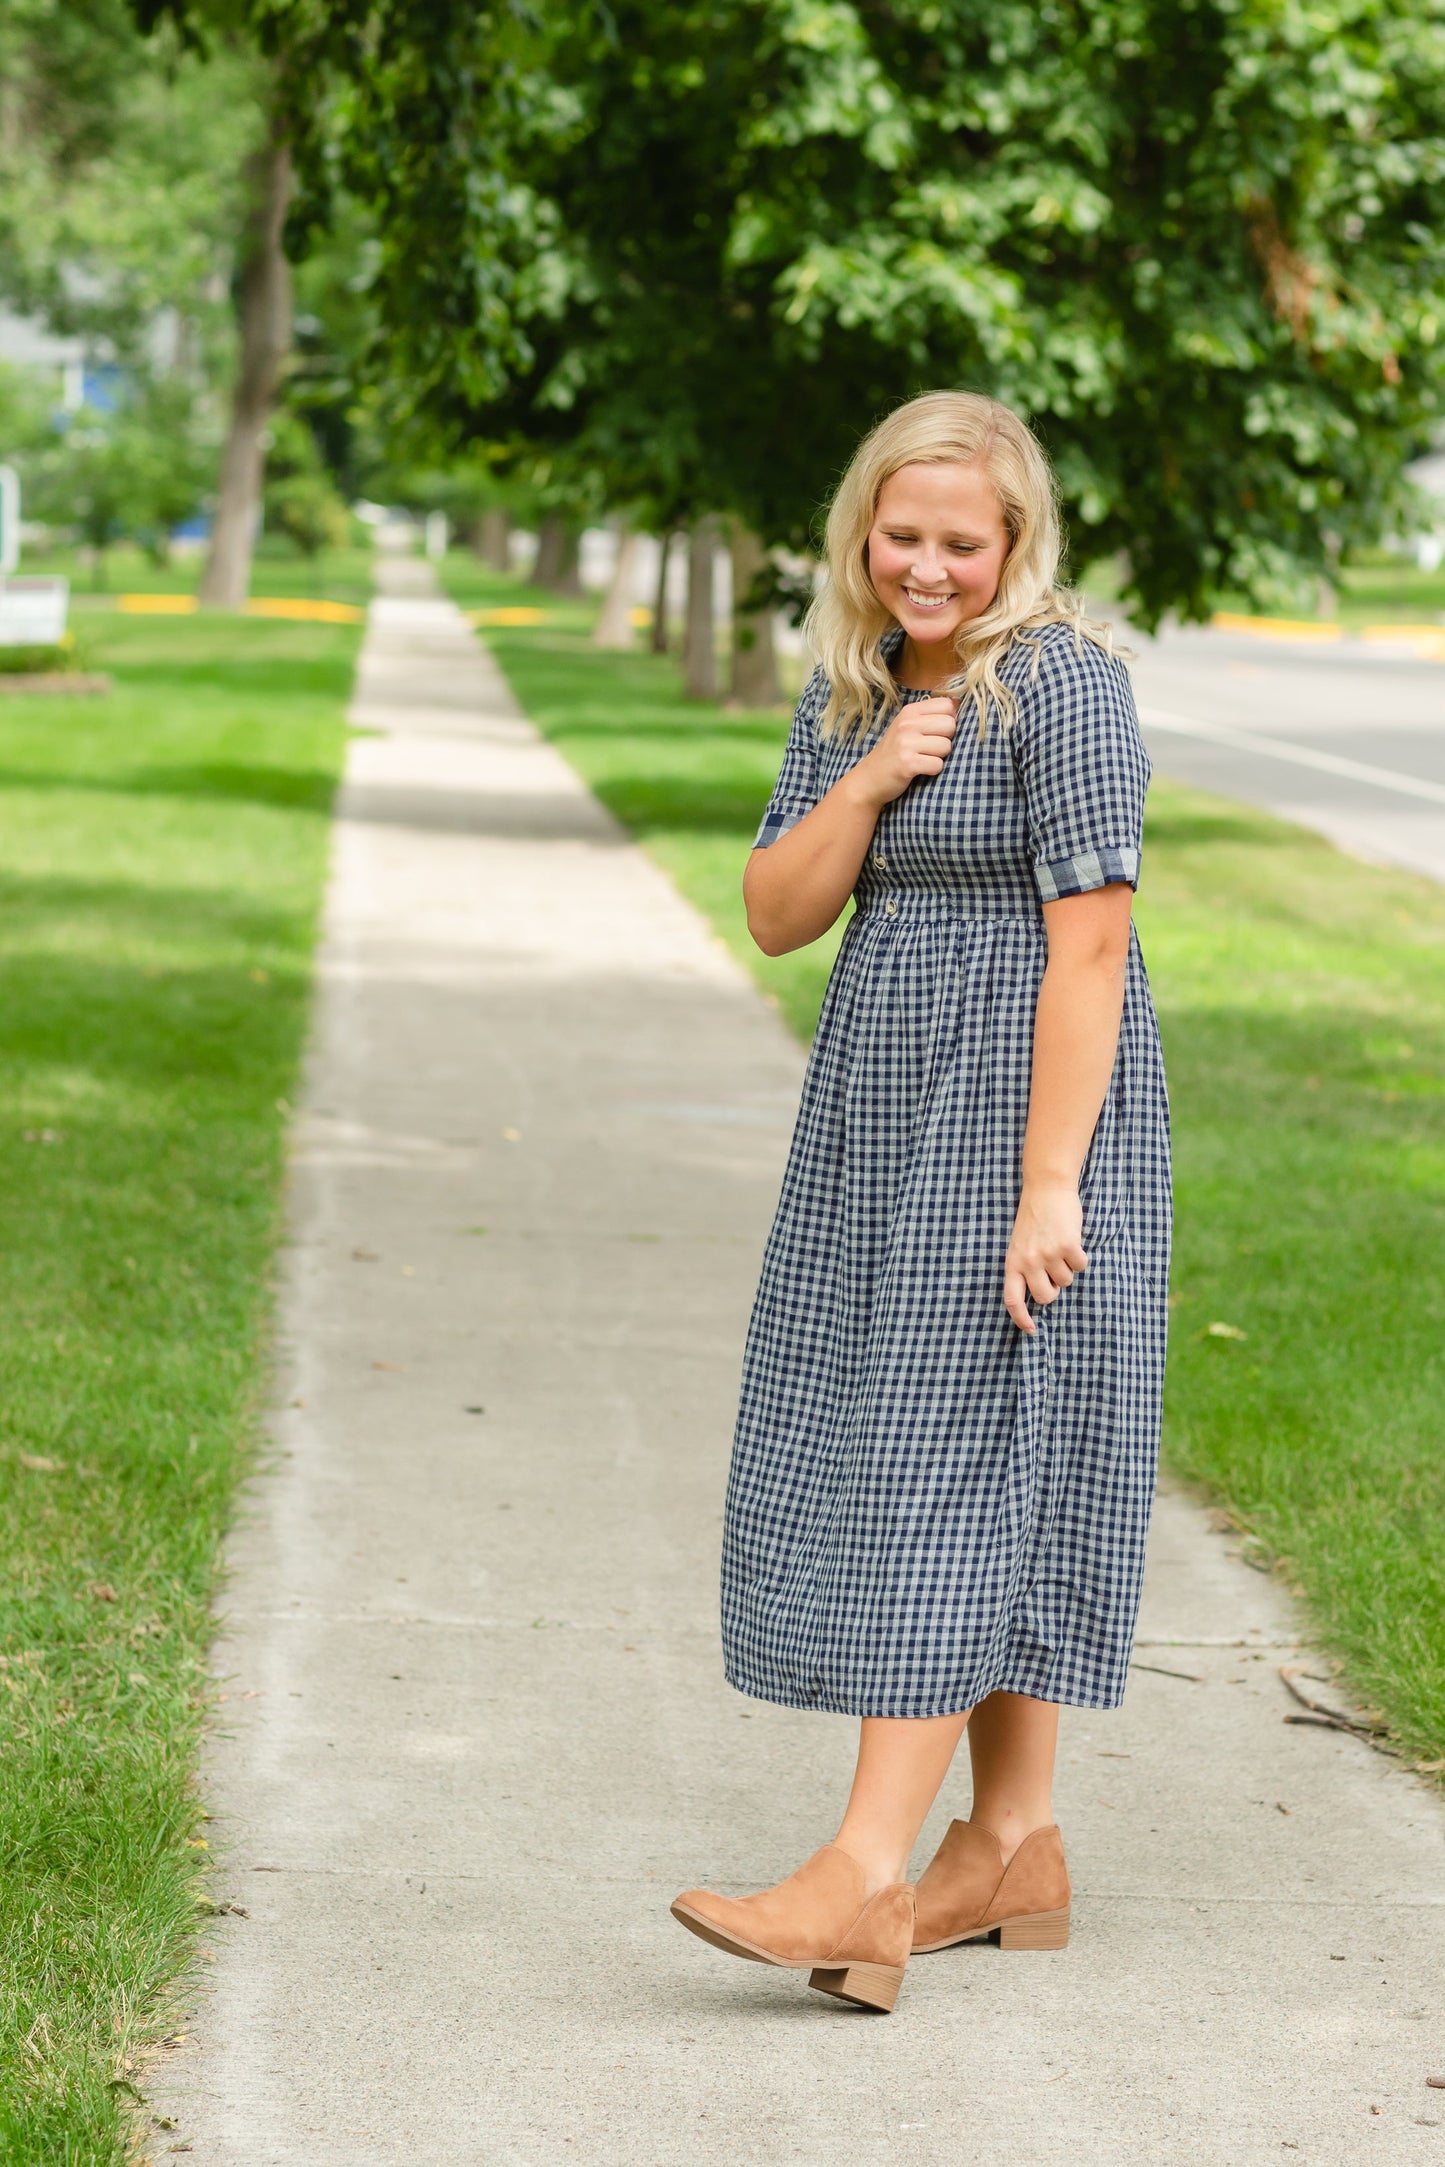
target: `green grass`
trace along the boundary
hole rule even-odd
[[[1445,625],[1445,565],[1427,573],[1407,560],[1381,554],[1376,558],[1342,568],[1338,593],[1328,614],[1350,634],[1367,625],[1391,623]],[[1319,590],[1313,582],[1289,599],[1263,606],[1244,597],[1228,598],[1221,606],[1239,612],[1289,619],[1319,619]],[[1097,584],[1093,573],[1085,582],[1087,588]]]
[[[204,1663],[219,1536],[255,1437],[282,1166],[281,1131],[305,1026],[311,953],[357,630],[210,615],[164,619],[97,616],[87,643],[116,686],[105,698],[0,699],[0,1075],[0,1285],[0,2047],[0,2158],[10,2167],[119,2162],[139,2059],[167,2018],[167,1990],[194,1941],[205,1859],[191,1769],[206,1702]]]
[[[1174,1471],[1209,1487],[1305,1598],[1321,1633],[1346,1662],[1354,1689],[1385,1712],[1407,1752],[1445,1755],[1445,1099],[1445,891],[1426,881],[1357,864],[1312,835],[1236,805],[1161,780],[1152,792],[1139,920],[1165,1036],[1175,1123],[1178,1222],[1165,1452]],[[587,610],[504,584],[458,556],[446,566],[449,587],[467,603],[538,600],[550,610],[543,627],[487,632],[529,713],[707,916],[805,1039],[812,1030],[836,941],[778,960],[763,958],[747,939],[739,891],[741,868],[780,755],[786,719],[687,703],[666,659],[596,652],[586,643]],[[1240,1340],[1209,1334],[1214,1322],[1236,1327]]]
[[[1347,628],[1357,628],[1360,624],[1382,622],[1445,623],[1445,564],[1430,573],[1402,560],[1386,560],[1350,566],[1342,574],[1338,615]]]
[[[1338,591],[1327,614],[1349,634],[1367,625],[1398,623],[1445,626],[1445,563],[1430,573],[1419,568],[1411,560],[1380,550],[1360,553],[1359,558],[1341,568]],[[1238,594],[1219,598],[1220,609],[1290,619],[1319,620],[1321,595],[1317,580],[1302,582],[1295,593],[1266,604]],[[1119,605],[1120,571],[1115,561],[1107,558],[1085,566],[1077,578],[1090,606],[1106,613]]]
[[[112,607],[114,596],[125,593],[191,594],[196,590],[203,564],[201,555],[177,552],[168,565],[158,566],[134,543],[120,542],[106,552],[100,572],[73,545],[51,549],[26,548],[19,570],[24,575],[66,576],[72,583],[72,606],[87,619],[94,609]],[[330,550],[308,559],[282,539],[263,537],[254,558],[251,591],[254,596],[334,600],[362,604],[370,595],[372,554],[369,546]]]

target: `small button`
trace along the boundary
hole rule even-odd
[[[886,902],[885,907],[885,911],[887,915],[896,915],[898,907],[896,899],[889,897]]]
[[[887,870],[887,861],[885,856],[880,852],[875,851],[873,858],[873,863],[877,868]]]

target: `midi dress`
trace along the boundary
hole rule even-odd
[[[981,736],[966,709],[940,775],[916,780],[880,814],[823,1004],[749,1326],[724,1516],[722,1620],[726,1677],[745,1694],[792,1707],[900,1718],[960,1713],[997,1690],[1101,1709],[1123,1700],[1157,1470],[1171,1232],[1169,1114],[1156,1018],[1137,936],[1131,928],[1117,1059],[1079,1181],[1088,1267],[1021,1333],[1001,1302],[1005,1257],[1020,1193],[1035,1010],[1048,950],[1042,904],[1121,881],[1137,887],[1148,766],[1125,665],[1063,624],[1018,635],[999,668],[1018,705],[1008,729],[995,712]],[[765,848],[796,824],[873,744],[886,713],[852,741],[820,736],[829,683],[816,671],[802,696],[756,843]],[[900,628],[882,642],[891,665],[903,644]]]

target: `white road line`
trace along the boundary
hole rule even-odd
[[[1146,731],[1151,728],[1202,739],[1372,785],[1418,799],[1445,804],[1445,785],[1320,751],[1285,740],[1219,723],[1198,721],[1150,706],[1138,710]]]

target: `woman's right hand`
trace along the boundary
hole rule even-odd
[[[871,752],[852,771],[858,788],[880,807],[900,797],[916,778],[939,775],[952,745],[958,722],[958,701],[949,695],[937,695],[902,706]]]
[[[770,845],[752,852],[744,879],[744,894],[751,935],[767,955],[783,955],[811,942],[834,925],[857,886],[860,869],[872,846],[882,806],[902,795],[916,778],[938,776],[948,755],[957,726],[957,702],[943,695],[903,705],[875,746],[846,773],[797,824]]]

